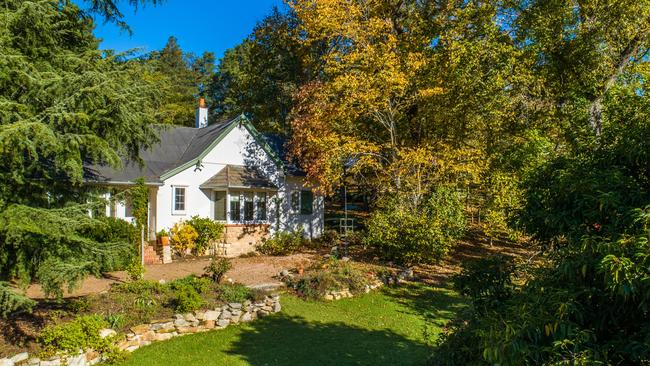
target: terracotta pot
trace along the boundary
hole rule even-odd
[[[170,240],[169,236],[163,236],[159,237],[160,242],[162,246],[169,246],[170,244]]]

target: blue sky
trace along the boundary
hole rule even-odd
[[[138,8],[137,11],[121,2],[121,10],[134,33],[130,36],[113,24],[104,24],[99,20],[94,34],[103,40],[100,46],[103,49],[113,49],[119,52],[135,48],[143,48],[145,52],[160,49],[164,46],[169,36],[176,36],[182,49],[199,55],[206,51],[212,51],[219,59],[226,50],[241,42],[252,30],[258,20],[271,12],[273,6],[284,7],[282,0],[167,0],[161,5]]]

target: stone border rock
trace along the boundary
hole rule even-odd
[[[350,289],[345,289],[341,290],[333,290],[326,292],[322,299],[329,301],[337,300],[345,298],[350,298],[354,296]],[[368,293],[372,290],[374,290],[380,287],[385,284],[382,282],[376,282],[365,286],[364,293]]]
[[[99,334],[103,338],[115,336],[117,348],[124,351],[131,352],[155,342],[167,340],[179,336],[209,331],[215,329],[223,329],[230,325],[249,322],[262,317],[281,311],[280,297],[277,293],[257,302],[230,303],[214,309],[198,311],[185,314],[177,314],[171,319],[156,320],[149,323],[131,327],[125,338],[119,337],[116,331],[109,329],[102,329]],[[102,361],[102,356],[94,350],[86,350],[74,355],[61,355],[44,361],[34,357],[30,358],[26,351],[9,358],[0,359],[0,366],[65,366],[90,366],[95,365]]]

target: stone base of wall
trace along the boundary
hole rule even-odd
[[[184,314],[177,314],[171,319],[165,319],[157,320],[130,328],[131,332],[127,334],[125,338],[118,337],[116,332],[111,329],[103,329],[99,332],[101,337],[115,337],[117,348],[123,351],[132,352],[141,347],[149,345],[154,342],[168,340],[172,338],[189,334],[204,332],[216,329],[223,329],[230,325],[248,322],[281,311],[280,296],[276,294],[257,302],[247,301],[243,303],[230,303],[211,310],[205,310]],[[100,354],[92,350],[82,351],[77,355],[62,355],[46,360],[32,357],[26,352],[8,358],[0,359],[0,366],[14,366],[18,365],[39,366],[89,366],[97,364],[104,360]]]
[[[219,243],[218,246],[219,254],[228,257],[234,257],[255,251],[257,246],[263,239],[268,237],[270,225],[266,224],[260,225],[225,225],[224,232],[224,243]]]

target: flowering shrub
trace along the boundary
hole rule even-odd
[[[196,229],[190,225],[184,222],[179,222],[174,225],[171,230],[171,234],[172,236],[171,241],[174,248],[181,256],[185,256],[188,250],[195,248],[196,242],[199,235]]]

